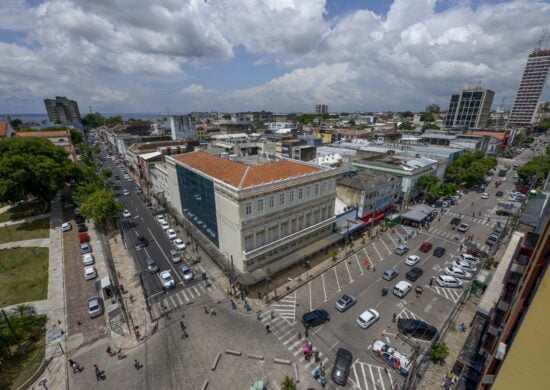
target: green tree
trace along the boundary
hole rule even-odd
[[[535,128],[537,132],[544,132],[548,131],[549,128],[550,130],[550,118],[546,118],[535,127],[537,128]]]
[[[294,381],[291,377],[287,376],[286,375],[282,383],[281,384],[281,390],[296,390],[296,385]]]
[[[458,158],[449,165],[446,172],[446,180],[459,185],[461,184],[472,185],[478,183],[483,179],[489,170],[496,167],[498,161],[493,157],[485,157],[483,152],[479,151],[474,152],[467,152]]]
[[[429,122],[431,123],[427,123],[422,126],[422,131],[423,131],[431,129],[439,130],[440,129],[439,126],[435,125],[436,124]]]
[[[407,121],[399,124],[398,128],[402,130],[413,130],[415,127],[411,122]]]
[[[352,119],[347,123],[351,126],[355,126],[356,124],[356,123],[354,119]]]
[[[228,120],[232,119],[231,118],[231,115],[229,114],[224,114],[223,117],[223,119]]]
[[[10,121],[10,125],[16,130],[20,129],[19,128],[22,124],[23,123],[21,119],[17,118],[14,119]]]
[[[439,183],[439,180],[437,176],[431,175],[427,175],[420,177],[417,183],[418,188],[419,188],[423,190],[427,190],[433,186]]]
[[[70,178],[70,174],[74,172],[73,163],[69,160],[66,152],[61,148],[54,145],[48,140],[44,139],[22,138],[11,138],[0,143],[0,201],[11,203],[27,199],[29,197],[34,196],[44,205],[44,209],[48,209],[49,203],[57,191],[61,189]]]
[[[87,128],[94,128],[99,127],[104,125],[105,121],[105,119],[100,113],[96,112],[97,113],[90,113],[84,116],[81,121],[83,125]]]
[[[518,170],[518,176],[523,179],[529,179],[535,175],[538,180],[545,180],[550,170],[550,155],[543,155],[534,157],[528,162],[522,166]]]
[[[107,227],[109,225],[115,225],[117,216],[123,211],[123,206],[115,200],[115,195],[112,191],[104,189],[98,189],[83,199],[80,205],[80,209],[83,215],[87,218],[93,219],[96,224],[103,227]]]
[[[78,145],[83,143],[83,137],[82,133],[78,130],[74,129],[69,129],[70,133],[71,140],[74,145]]]
[[[423,122],[434,122],[435,120],[434,114],[425,112],[421,114],[421,116],[420,120]]]
[[[446,344],[443,342],[435,342],[432,346],[430,353],[431,358],[434,362],[439,363],[443,362],[449,354],[448,348]]]
[[[114,127],[114,126],[123,124],[123,121],[121,116],[114,116],[107,118],[105,121],[106,126],[109,127]]]
[[[303,124],[308,124],[313,122],[313,121],[317,116],[313,114],[301,114],[303,115],[298,115],[296,118],[297,121]]]
[[[414,113],[410,111],[404,111],[406,112],[402,112],[401,115],[404,118],[412,118],[414,117]]]

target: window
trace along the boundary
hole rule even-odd
[[[274,196],[270,196],[269,201],[269,207],[271,210],[274,206]]]
[[[323,182],[321,186],[321,194],[324,194],[326,191],[326,182]]]
[[[303,198],[303,189],[299,189],[298,194],[298,200],[302,200]]]
[[[294,233],[297,231],[297,222],[296,218],[293,218],[291,221],[291,232]]]
[[[310,188],[312,187],[308,186],[306,188],[306,199],[309,199],[310,197]]]
[[[290,191],[289,195],[290,201],[290,203],[293,203],[294,201],[294,191]]]
[[[253,203],[249,202],[247,204],[246,202],[245,209],[245,215],[247,215],[247,216],[252,214],[252,204]]]
[[[317,196],[319,195],[319,184],[315,184],[314,191],[314,195]]]
[[[272,242],[276,240],[277,238],[277,226],[272,226],[268,228],[268,242]]]
[[[264,203],[263,199],[259,199],[257,204],[258,208],[258,213],[262,214],[264,207]]]
[[[285,193],[281,193],[280,196],[280,205],[284,205],[285,203]]]
[[[249,234],[245,236],[245,251],[248,252],[252,250],[253,248],[253,235],[251,234]]]
[[[303,223],[304,218],[301,214],[301,216],[299,216],[298,221],[298,230],[302,230],[304,228]]]
[[[260,247],[264,245],[265,243],[265,230],[263,230],[256,233],[256,247]]]
[[[312,226],[311,225],[311,213],[307,213],[309,214],[306,214],[306,227]]]
[[[282,222],[280,228],[280,236],[281,238],[287,236],[289,232],[288,231],[289,224],[286,220],[285,222]]]

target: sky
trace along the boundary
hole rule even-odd
[[[529,53],[535,48],[544,28],[550,26],[550,0],[394,0],[25,0],[0,0],[0,113],[45,113],[43,99],[61,95],[78,101],[82,114],[91,110],[106,113],[185,113],[193,111],[236,111],[313,112],[315,104],[328,104],[330,112],[381,111],[420,111],[433,102],[446,109],[451,93],[476,85],[495,90],[494,109],[505,99],[504,108],[511,107]],[[543,98],[550,101],[550,77]],[[550,32],[544,46],[550,48]]]

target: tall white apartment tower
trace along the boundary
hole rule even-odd
[[[537,107],[541,99],[546,81],[550,68],[550,49],[543,50],[538,49],[529,54],[528,60],[519,86],[508,122],[506,127],[516,127],[531,126],[534,122]]]

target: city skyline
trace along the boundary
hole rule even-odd
[[[90,107],[99,112],[147,112],[236,111],[312,112],[315,104],[327,104],[330,111],[420,111],[433,102],[445,108],[452,93],[478,85],[495,91],[494,106],[506,96],[505,108],[510,109],[526,62],[550,16],[550,4],[546,1],[480,1],[462,2],[425,0],[412,2],[399,0],[367,2],[353,1],[243,1],[231,8],[220,1],[193,0],[176,9],[170,1],[158,0],[152,5],[134,5],[130,14],[124,1],[106,5],[101,2],[8,0],[0,11],[3,28],[0,34],[2,53],[0,106],[5,113],[44,113],[43,99],[49,96],[69,96],[78,102],[83,113]],[[548,81],[543,100],[550,100]]]

